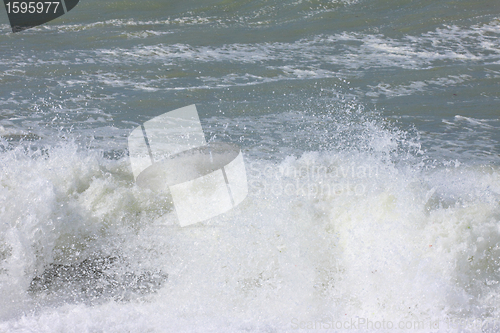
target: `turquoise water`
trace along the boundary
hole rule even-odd
[[[500,133],[500,3],[496,1],[304,1],[110,1],[89,1],[81,1],[71,12],[45,25],[12,35],[5,11],[0,11],[0,331],[159,332],[328,331],[322,323],[350,320],[390,321],[397,328],[349,327],[349,331],[398,331],[398,323],[424,322],[428,331],[479,331],[466,323],[482,321],[486,330],[497,331],[500,271]],[[168,111],[196,103],[207,140],[238,143],[244,152],[250,194],[242,204],[228,213],[187,228],[178,227],[174,210],[164,195],[136,187],[128,160],[127,137],[136,126]]]

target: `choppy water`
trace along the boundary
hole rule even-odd
[[[368,331],[412,331],[423,322],[421,331],[470,332],[498,331],[500,324],[500,132],[500,2],[490,0],[460,1],[290,1],[144,1],[82,1],[70,13],[45,25],[12,35],[5,12],[0,10],[0,332],[259,332],[326,331],[338,322],[373,322]],[[238,143],[245,154],[250,196],[233,211],[190,227],[178,228],[175,213],[165,196],[135,186],[128,157],[127,136],[139,124],[166,112],[195,102],[208,140]],[[329,331],[366,331],[367,326],[349,325]]]

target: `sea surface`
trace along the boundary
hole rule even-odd
[[[178,1],[82,0],[73,10],[47,24],[13,34],[5,10],[0,9],[0,332],[498,332],[500,328],[500,6],[499,0],[188,0]],[[244,156],[249,189],[248,197],[232,211],[181,229],[169,196],[136,186],[130,165],[127,138],[133,129],[163,113],[195,103],[207,141],[238,143]]]

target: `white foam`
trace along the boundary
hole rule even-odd
[[[500,233],[498,226],[498,197],[500,193],[500,171],[490,167],[470,167],[458,164],[426,170],[416,166],[399,166],[372,152],[310,152],[298,157],[290,156],[278,162],[253,159],[248,161],[249,197],[233,211],[202,224],[180,230],[167,198],[136,188],[126,160],[109,161],[92,152],[82,151],[72,144],[51,148],[46,155],[36,153],[28,156],[20,149],[1,152],[0,198],[4,203],[0,212],[2,238],[0,275],[2,298],[0,330],[20,329],[44,332],[76,330],[133,331],[157,330],[186,331],[256,331],[267,329],[285,332],[293,328],[291,320],[312,321],[329,316],[336,318],[366,318],[393,322],[437,319],[465,315],[469,317],[498,316],[496,308]],[[120,282],[119,276],[137,276],[160,271],[169,275],[167,282],[141,289],[132,283],[111,285],[108,294],[84,292],[80,284],[91,277],[72,276],[55,290],[47,276],[48,289],[29,290],[32,279],[55,265],[75,265],[95,256],[120,258],[108,268],[99,268],[110,272],[106,278]],[[395,151],[397,138],[385,131],[368,140],[375,152]],[[36,309],[35,313],[20,315],[29,309]],[[92,277],[102,284],[102,278]]]

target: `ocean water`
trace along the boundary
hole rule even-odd
[[[71,12],[47,24],[13,35],[5,11],[0,11],[0,332],[499,332],[500,321],[500,3],[496,0],[312,0],[108,1],[82,0]],[[249,187],[248,197],[233,210],[201,223],[181,228],[167,196],[136,186],[128,157],[127,136],[138,125],[165,112],[196,103],[207,141],[238,143],[243,151]]]

